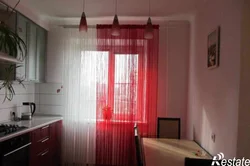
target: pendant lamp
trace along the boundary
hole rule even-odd
[[[154,31],[152,21],[150,15],[151,14],[150,7],[151,7],[150,4],[150,0],[149,1],[149,17],[145,28],[144,37],[146,39],[153,39],[153,33]]]
[[[112,27],[111,35],[114,36],[119,36],[120,34],[120,27],[118,18],[117,13],[117,0],[114,1],[116,1],[115,8],[115,14],[113,22]]]
[[[80,22],[79,29],[80,33],[81,31],[86,32],[87,32],[88,27],[87,24],[86,16],[84,11],[85,7],[85,0],[83,0],[83,11]]]

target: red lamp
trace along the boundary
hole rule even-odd
[[[84,11],[85,7],[85,0],[83,0],[83,11],[80,22],[79,29],[80,33],[82,31],[87,32],[88,27],[87,24],[86,16]]]
[[[120,27],[118,18],[117,13],[117,0],[114,2],[116,2],[115,7],[115,14],[113,22],[112,27],[111,35],[114,36],[119,36],[120,34]]]
[[[147,39],[153,39],[153,31],[154,31],[151,19],[149,16],[147,23],[144,34],[144,38]]]
[[[114,18],[112,26],[112,33],[111,31],[112,36],[119,36],[120,34],[120,27],[118,17],[119,16],[115,15]]]
[[[79,28],[80,33],[82,31],[87,32],[87,27],[88,29],[87,22],[85,12],[83,12],[81,18]]]
[[[149,17],[145,28],[144,37],[146,39],[153,39],[154,33],[153,34],[154,31],[150,15],[151,11],[150,10],[150,0],[149,1]]]

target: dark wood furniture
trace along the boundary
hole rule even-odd
[[[157,138],[165,138],[180,139],[181,135],[181,122],[180,118],[164,118],[160,117],[158,118],[157,127]]]
[[[140,136],[139,131],[137,126],[134,127],[135,140],[136,152],[137,166],[144,166],[144,159],[143,155],[144,156],[142,144],[142,140]]]
[[[61,157],[61,135],[62,121],[58,121],[58,122],[53,123],[42,127],[31,132],[31,140],[32,144],[30,150],[30,166],[58,166],[60,165]]]
[[[186,157],[185,160],[185,166],[211,166],[212,165],[212,161],[214,160],[210,159],[204,159],[190,158]]]
[[[189,158],[206,159],[212,160],[212,156],[208,153],[201,147],[195,142],[190,140],[175,139],[155,138],[142,138],[143,152],[144,150],[145,160],[145,165],[148,166],[184,166],[185,164],[185,158]],[[196,155],[196,154],[199,150],[201,153],[200,155]]]

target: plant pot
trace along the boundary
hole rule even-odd
[[[111,108],[109,107],[105,107],[107,108],[104,108],[102,112],[103,114],[103,118],[104,120],[108,120],[112,119],[113,112]]]

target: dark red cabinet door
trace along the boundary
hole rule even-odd
[[[31,137],[32,143],[30,151],[30,166],[60,166],[61,156],[61,137],[62,121],[59,121],[38,129],[31,132]]]

